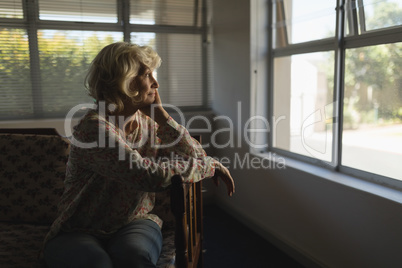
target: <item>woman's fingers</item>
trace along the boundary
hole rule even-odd
[[[226,185],[228,191],[228,195],[231,196],[232,196],[235,191],[235,187],[233,179],[230,174],[229,172],[225,175],[227,176],[223,176],[223,180]]]
[[[231,196],[232,196],[235,191],[235,188],[234,181],[228,169],[222,165],[221,165],[219,169],[216,169],[216,171],[214,179],[218,177],[222,179],[226,186],[228,191],[228,195]]]
[[[155,99],[154,103],[157,104],[162,105],[161,99],[159,93],[158,89],[156,89],[155,95]]]

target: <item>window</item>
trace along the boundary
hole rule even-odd
[[[162,101],[185,109],[204,109],[209,107],[209,90],[207,60],[209,49],[205,42],[207,25],[206,14],[202,12],[207,1],[195,0],[196,1],[178,0],[171,1],[157,0],[148,2],[140,0],[23,0],[2,0],[0,6],[0,120],[7,120],[37,118],[63,118],[72,107],[79,104],[92,102],[84,87],[84,79],[88,66],[97,53],[106,45],[118,41],[125,41],[151,46],[159,52],[163,62],[157,73]]]
[[[268,137],[268,147],[271,151],[305,161],[320,164],[336,170],[400,187],[402,178],[402,79],[402,0],[347,0],[331,1],[311,0],[307,1],[285,0],[270,0],[269,4],[270,16],[268,37],[268,64],[269,112],[270,124],[273,128]]]

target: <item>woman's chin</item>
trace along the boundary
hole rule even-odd
[[[148,104],[149,105],[153,104],[155,101],[155,95],[154,94],[149,96],[148,97],[144,102]]]
[[[152,105],[154,102],[154,100],[145,100],[139,104],[138,107],[138,108],[142,108]]]

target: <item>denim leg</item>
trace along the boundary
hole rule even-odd
[[[103,249],[101,241],[93,236],[83,233],[61,233],[49,241],[46,245],[44,252],[44,258],[46,263],[49,268],[57,267],[58,268],[78,268],[82,267],[111,268],[113,267],[112,262],[106,251]]]
[[[119,230],[109,241],[107,246],[107,250],[112,260],[115,267],[123,268],[126,267],[136,268],[149,267],[156,267],[155,265],[158,260],[162,246],[162,234],[159,226],[151,220],[144,220],[136,220]]]

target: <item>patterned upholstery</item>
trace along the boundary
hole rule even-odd
[[[12,134],[0,134],[0,146],[2,154],[0,156],[0,221],[8,221],[16,223],[22,223],[51,224],[56,217],[57,209],[57,204],[63,191],[63,181],[65,174],[65,167],[68,156],[68,149],[69,145],[67,141],[56,135],[34,135]]]
[[[44,267],[44,263],[38,259],[38,253],[42,246],[42,242],[57,213],[57,204],[63,191],[63,182],[69,147],[68,141],[56,135],[6,134],[0,134],[0,261],[1,267]],[[160,216],[164,221],[164,226],[162,232],[164,238],[161,256],[158,262],[157,267],[173,267],[175,251],[174,244],[174,218],[170,212],[170,192],[161,192],[156,195],[156,206],[153,212]]]
[[[50,227],[45,225],[23,224],[17,224],[0,222],[0,259],[1,267],[14,267],[29,268],[45,267],[43,260],[38,258],[40,249],[42,248],[44,238]]]
[[[163,242],[161,254],[159,259],[157,263],[157,267],[162,268],[173,268],[176,266],[174,265],[175,259],[175,248],[174,243],[175,233],[173,228],[169,228],[171,229],[163,229],[162,232],[163,238]]]

